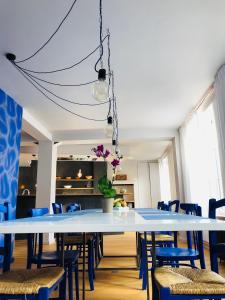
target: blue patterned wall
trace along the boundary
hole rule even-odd
[[[11,219],[15,218],[16,212],[16,206],[18,183],[19,162],[20,148],[21,133],[22,119],[22,107],[16,103],[13,99],[0,89],[0,203],[8,201],[9,205],[9,218]]]

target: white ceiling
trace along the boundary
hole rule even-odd
[[[118,102],[119,116],[120,128],[177,128],[182,122],[187,114],[193,107],[213,80],[215,72],[225,59],[225,0],[141,0],[103,0],[104,27],[110,27],[111,35],[112,67],[115,73],[115,85]],[[1,39],[0,48],[0,86],[13,96],[35,117],[52,132],[70,130],[102,128],[105,124],[81,120],[59,109],[50,103],[31,86],[4,57],[5,52],[14,52],[18,59],[23,59],[33,53],[50,35],[54,30],[71,5],[72,1],[48,0],[31,1],[27,0],[14,1],[10,0],[1,0],[0,19],[0,35]],[[45,70],[63,67],[72,64],[87,54],[98,45],[98,0],[78,0],[73,11],[61,30],[44,51],[28,62],[21,64],[25,67],[37,70]],[[93,65],[97,57],[95,55],[80,67],[71,71],[45,76],[46,79],[65,83],[76,83],[96,79],[96,74],[93,70]],[[55,88],[49,85],[49,88],[61,95],[82,102],[95,102],[91,97],[91,87],[77,88]],[[98,118],[105,116],[106,109],[91,109],[87,110],[77,108],[76,112]]]
[[[168,141],[152,141],[141,140],[137,141],[127,141],[121,142],[120,146],[120,150],[124,160],[138,160],[147,161],[156,160],[160,158],[168,147],[171,146],[172,142],[167,140]],[[92,159],[93,155],[91,149],[95,147],[96,143],[91,144],[89,141],[89,143],[77,144],[69,144],[61,143],[57,148],[57,153],[58,157],[68,157],[73,154],[74,159],[82,159],[86,160]],[[25,143],[22,139],[20,162],[23,166],[34,158],[34,154],[38,154],[38,146],[31,142],[26,141]],[[106,141],[102,141],[106,149],[108,149],[112,152],[113,150],[111,144],[107,143]]]

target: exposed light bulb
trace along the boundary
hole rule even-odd
[[[100,69],[98,73],[98,81],[95,82],[93,86],[93,96],[97,101],[101,102],[106,100],[108,96],[108,85],[106,81],[106,70],[104,69]]]
[[[112,125],[113,121],[111,116],[110,115],[107,119],[107,124],[104,131],[105,131],[105,135],[107,138],[111,138],[113,134],[113,127]]]

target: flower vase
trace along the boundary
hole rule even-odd
[[[103,198],[102,201],[102,205],[103,213],[111,213],[113,212],[113,208],[114,198]]]

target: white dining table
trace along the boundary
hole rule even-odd
[[[26,218],[0,222],[0,233],[6,234],[19,233],[70,233],[83,232],[85,242],[86,233],[103,232],[144,232],[146,237],[146,232],[152,232],[153,244],[154,249],[154,231],[161,231],[221,231],[225,230],[225,222],[221,220],[213,219],[202,217],[192,216],[163,211],[155,209],[133,209],[135,210],[123,211],[114,210],[113,213],[104,213],[100,210],[85,210],[73,213],[68,213],[56,215],[48,215],[40,217]],[[85,276],[83,271],[83,299],[85,299]],[[149,299],[149,285],[147,285],[147,299]],[[85,259],[84,257],[83,266],[85,265]]]

